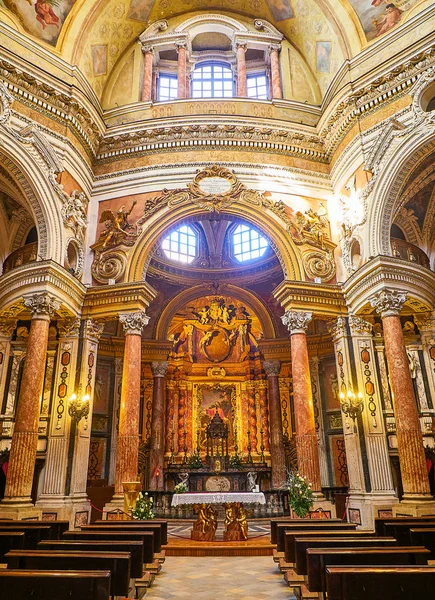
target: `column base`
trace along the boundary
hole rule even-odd
[[[348,521],[356,524],[362,529],[374,530],[374,519],[378,517],[386,517],[393,516],[393,509],[398,503],[398,499],[393,493],[389,494],[376,494],[350,493],[349,498],[347,512]]]
[[[103,511],[102,519],[110,520],[110,518],[115,518],[118,514],[118,518],[122,519],[127,518],[124,514],[124,496],[121,492],[121,494],[116,494],[113,496],[111,501],[104,506]],[[113,513],[113,516],[111,517],[110,513]]]
[[[47,495],[42,495],[36,503],[36,507],[42,512],[42,520],[48,521],[55,520],[65,520],[69,521],[69,529],[76,529],[84,525],[89,525],[91,509],[87,495],[69,496],[63,496],[63,497]]]
[[[334,504],[324,498],[323,494],[319,493],[321,494],[316,496],[312,507],[310,510],[311,515],[314,511],[318,511],[320,519],[322,516],[321,511],[325,512],[329,518],[336,518],[336,508]]]
[[[393,508],[393,517],[408,517],[431,516],[435,516],[435,500],[431,495],[427,494],[428,495],[405,496],[404,499]]]
[[[0,503],[0,519],[27,520],[42,520],[42,511],[39,509],[32,503],[30,498],[24,497],[22,498],[5,498]]]

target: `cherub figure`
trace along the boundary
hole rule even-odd
[[[36,0],[34,7],[35,8],[36,16],[37,21],[41,24],[42,28],[45,30],[47,25],[54,25],[59,29],[59,18],[54,12],[52,6],[56,4],[54,4],[53,0]]]
[[[403,11],[397,7],[394,3],[390,3],[386,5],[385,13],[379,21],[375,22],[376,32],[376,36],[379,36],[385,33],[391,29],[400,22]]]
[[[100,234],[100,240],[104,239],[103,247],[106,247],[110,245],[117,245],[126,237],[136,237],[136,233],[129,233],[128,230],[134,227],[128,222],[128,218],[137,202],[138,201],[133,201],[131,208],[127,211],[124,205],[117,211],[116,215],[110,210],[104,210],[100,218],[100,223],[106,222],[106,229]]]

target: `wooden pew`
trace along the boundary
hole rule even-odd
[[[277,550],[280,552],[284,552],[284,535],[286,531],[311,530],[355,530],[357,526],[355,524],[339,522],[332,523],[331,520],[302,520],[298,522],[286,523],[283,524],[277,523]]]
[[[270,519],[271,533],[271,544],[277,544],[277,525],[283,523],[281,524],[292,523],[298,523],[302,520],[292,517],[276,517]],[[327,521],[331,523],[339,522],[343,523],[342,519],[334,518],[330,519],[304,519],[304,521],[312,521],[316,522],[320,521],[322,522]]]
[[[30,527],[35,527],[46,526],[50,527],[51,531],[50,539],[60,539],[64,531],[67,531],[69,528],[69,521],[29,521],[25,520],[21,521],[13,520],[0,520],[0,528],[7,527],[16,528],[17,524],[21,524],[26,525]]]
[[[307,587],[310,592],[326,592],[326,580],[325,569],[329,566],[335,566],[356,565],[360,566],[377,565],[420,565],[427,564],[427,559],[429,552],[426,548],[420,547],[413,547],[395,546],[397,547],[345,548],[311,548],[306,551],[307,563]]]
[[[167,520],[161,519],[155,519],[141,520],[139,521],[134,519],[120,520],[116,520],[109,519],[105,520],[98,520],[94,523],[98,525],[101,524],[119,526],[127,525],[132,524],[136,524],[139,522],[145,524],[157,524],[161,526],[161,545],[168,545],[168,524]]]
[[[342,539],[340,538],[352,537],[356,539],[367,537],[373,538],[373,545],[375,545],[375,535],[374,531],[357,530],[353,531],[345,531],[327,530],[317,531],[310,530],[306,531],[287,531],[285,534],[285,559],[286,563],[294,564],[296,559],[295,554],[295,538],[325,537]]]
[[[134,524],[127,524],[122,527],[122,531],[152,531],[154,534],[154,553],[161,553],[161,529],[159,524],[144,524],[140,521]],[[114,526],[110,524],[104,523],[106,524],[97,524],[82,526],[80,531],[116,531],[121,529],[117,526]]]
[[[417,600],[425,600],[433,597],[435,586],[435,567],[425,566],[399,566],[365,567],[356,566],[352,567],[331,567],[326,567],[326,584],[328,600],[408,600],[413,598]]]
[[[375,518],[375,530],[377,535],[386,535],[385,529],[384,527],[385,523],[405,522],[411,521],[417,524],[426,524],[427,527],[431,527],[433,522],[435,528],[435,514],[434,516],[412,517],[393,517],[379,518]]]
[[[410,537],[410,541],[411,545],[424,546],[430,551],[430,556],[429,554],[428,560],[435,560],[435,527],[431,528],[425,527],[421,528],[420,527],[416,528],[411,528],[409,531]]]
[[[411,521],[405,521],[403,522],[386,522],[384,525],[384,530],[387,532],[386,535],[395,537],[398,541],[398,545],[410,545],[411,543],[410,529],[415,529],[426,528],[428,524],[418,523]]]
[[[24,532],[19,532],[9,531],[5,532],[3,530],[0,534],[0,563],[5,563],[4,557],[6,553],[13,549],[24,549],[25,536]]]
[[[57,550],[61,552],[66,551],[85,551],[96,552],[109,550],[111,552],[129,552],[131,555],[131,578],[142,578],[144,569],[143,550],[143,543],[140,541],[111,541],[109,545],[106,541],[62,541],[56,540],[52,541],[48,540],[39,543],[38,550]]]
[[[111,575],[110,592],[112,596],[128,596],[130,589],[130,567],[131,555],[127,552],[83,552],[47,550],[12,550],[6,556],[8,568],[16,570],[20,569],[47,570],[51,568],[59,571],[73,570],[110,571]]]
[[[108,600],[110,596],[110,571],[54,571],[10,570],[2,569],[0,573],[0,599],[26,600],[33,598],[48,600],[57,600],[70,598],[84,600]]]
[[[295,554],[295,572],[299,575],[307,575],[307,560],[306,553],[309,548],[337,548],[360,547],[373,547],[397,546],[397,540],[390,537],[339,537],[296,537],[294,542]]]
[[[51,531],[49,526],[42,525],[34,526],[36,525],[20,524],[22,523],[16,520],[16,527],[12,528],[3,526],[0,526],[0,532],[8,533],[12,531],[23,532],[25,540],[24,543],[24,547],[30,549],[36,549],[39,542],[45,539],[50,539]]]
[[[140,541],[143,543],[144,553],[144,564],[151,564],[153,561],[154,550],[153,545],[154,532],[130,532],[121,530],[123,531],[112,531],[108,532],[104,531],[68,531],[63,534],[62,539],[68,541],[74,540],[81,541],[96,540],[105,541],[109,546],[111,541]]]

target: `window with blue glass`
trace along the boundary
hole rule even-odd
[[[253,74],[247,76],[247,96],[250,98],[261,99],[268,100],[268,92],[267,77],[263,72],[262,74]]]
[[[184,225],[173,231],[166,237],[164,239],[162,243],[162,248],[167,258],[180,262],[189,264],[196,258],[197,254],[198,241],[196,233],[191,227]]]
[[[268,240],[260,234],[257,230],[246,225],[239,224],[235,229],[232,236],[232,246],[234,258],[239,262],[243,262],[254,259],[257,259],[263,256],[269,246]]]
[[[233,73],[231,67],[225,63],[213,62],[205,62],[197,65],[192,74],[192,85],[191,94],[192,98],[219,98],[234,97]]]
[[[159,76],[158,83],[158,101],[166,101],[176,99],[178,95],[178,81],[176,75],[163,74]]]

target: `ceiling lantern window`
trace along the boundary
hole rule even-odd
[[[162,248],[167,258],[183,263],[189,264],[197,257],[198,251],[198,239],[196,233],[191,227],[184,225],[171,232],[162,242]]]
[[[242,262],[260,258],[264,255],[269,246],[268,240],[260,234],[257,230],[246,225],[240,224],[235,229],[232,236],[232,246],[234,257],[237,261]]]

